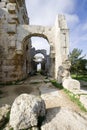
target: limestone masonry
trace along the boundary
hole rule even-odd
[[[9,82],[23,79],[24,78],[32,71],[31,52],[30,53],[31,47],[31,37],[36,36],[45,38],[48,42],[50,46],[50,60],[49,75],[53,77],[54,78],[59,80],[60,78],[58,74],[59,67],[63,65],[62,64],[68,60],[69,46],[69,30],[67,26],[66,20],[64,15],[58,15],[56,18],[56,20],[54,26],[50,27],[51,26],[41,26],[31,25],[29,24],[29,20],[25,4],[25,0],[0,0],[0,82]]]

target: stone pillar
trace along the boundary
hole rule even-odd
[[[51,53],[50,64],[50,69],[49,73],[52,78],[55,78],[55,53]]]

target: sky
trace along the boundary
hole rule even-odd
[[[30,19],[30,24],[35,25],[52,26],[54,25],[56,17],[59,14],[64,14],[66,18],[68,27],[70,31],[69,30],[70,44],[70,52],[75,48],[77,48],[83,50],[83,55],[86,54],[86,57],[85,57],[87,60],[87,0],[25,0],[27,9],[28,15]],[[46,47],[48,51],[49,53],[49,44],[43,44],[44,42],[48,42],[42,38],[43,39],[37,38],[32,38],[33,47],[34,46],[36,46],[36,49],[41,48],[41,47],[45,49]]]

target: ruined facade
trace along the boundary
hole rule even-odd
[[[62,15],[57,16],[56,19],[55,25],[51,27],[49,26],[43,26],[29,25],[29,20],[26,9],[24,0],[1,0],[0,3],[0,82],[8,82],[18,80],[20,80],[27,76],[27,75],[31,70],[31,58],[30,54],[31,42],[31,37],[36,36],[45,38],[48,42],[50,46],[50,65],[49,72],[52,77],[56,79],[58,78],[58,68],[68,59],[69,47],[69,32],[66,21],[65,17]]]
[[[24,1],[18,0],[20,1],[10,0],[1,0],[0,5],[0,82],[7,82],[21,79],[25,77],[26,75],[26,67],[30,66],[29,65],[29,54],[30,42],[28,38],[28,41],[27,39],[23,45],[22,43],[23,53],[24,51],[23,55],[19,54],[21,53],[20,50],[17,50],[18,43],[17,36],[17,26],[26,24],[27,26],[29,23],[29,21],[25,5]]]
[[[35,48],[31,48],[30,53],[31,51],[31,71],[37,71],[37,66],[40,62],[41,66],[41,69],[42,73],[46,75],[47,74],[49,74],[50,62],[50,55],[48,55],[46,50],[44,49],[39,50],[35,50]],[[37,55],[35,54],[39,54],[38,57],[34,57]],[[42,54],[44,58],[43,58],[39,55]],[[38,62],[39,56],[41,60],[39,61]],[[37,59],[36,60],[36,58],[37,58]]]

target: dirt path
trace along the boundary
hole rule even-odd
[[[48,108],[63,107],[67,107],[76,111],[80,111],[79,107],[74,103],[71,101],[70,100],[68,96],[62,91],[64,90],[59,90],[54,87],[51,83],[45,83],[44,81],[45,77],[41,76],[35,76],[30,78],[29,78],[23,82],[19,82],[21,83],[17,85],[4,86],[0,86],[0,93],[1,91],[0,98],[0,106],[4,105],[5,104],[12,104],[15,98],[19,95],[23,93],[27,93],[29,94],[31,93],[35,95],[41,95],[41,96],[45,101],[47,109]]]

